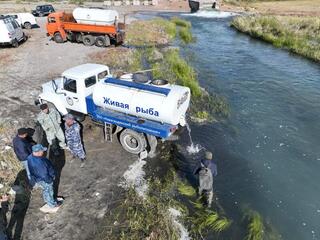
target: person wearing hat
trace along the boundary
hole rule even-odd
[[[25,169],[27,173],[27,176],[30,182],[30,173],[28,167],[27,161],[27,157],[32,153],[32,143],[29,141],[28,136],[28,129],[26,128],[19,128],[16,135],[13,140],[13,148],[16,155],[19,161],[21,162]]]
[[[44,207],[44,212],[53,213],[57,211],[59,207],[58,202],[54,199],[53,192],[53,184],[55,177],[55,171],[53,166],[49,159],[44,156],[44,152],[48,149],[40,144],[35,144],[37,145],[32,146],[32,154],[29,155],[27,159],[30,173],[32,179],[36,184],[42,188],[43,194],[43,198],[46,204]]]
[[[65,124],[65,134],[67,145],[71,152],[74,158],[77,158],[81,160],[81,167],[85,166],[84,165],[84,162],[86,157],[81,138],[80,131],[80,127],[79,123],[75,120],[73,115],[72,114],[68,114],[64,116]]]
[[[37,120],[39,122],[46,134],[47,140],[50,146],[51,145],[52,145],[54,139],[57,138],[59,141],[59,146],[63,149],[67,149],[65,141],[65,137],[63,131],[60,126],[61,122],[61,117],[59,113],[53,108],[49,108],[47,104],[41,104],[40,107],[41,111],[38,115]]]
[[[204,192],[207,196],[207,199],[208,207],[211,207],[213,196],[213,177],[217,176],[217,166],[213,160],[213,157],[212,152],[206,151],[205,154],[205,159],[202,159],[195,169],[194,174],[199,176],[199,193],[200,197]]]

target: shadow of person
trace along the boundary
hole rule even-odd
[[[7,233],[6,229],[7,225],[7,214],[9,207],[8,201],[1,201],[0,204],[1,204],[0,209],[0,240],[4,239],[6,240],[7,238]],[[0,198],[2,197],[1,195]]]
[[[21,238],[23,228],[24,220],[27,210],[29,206],[31,193],[29,186],[28,186],[26,170],[21,170],[18,174],[15,180],[13,189],[14,188],[16,192],[15,198],[14,205],[12,209],[9,223],[7,226],[7,232],[9,239],[14,240],[20,240]]]
[[[59,196],[58,196],[60,181],[61,174],[62,170],[65,165],[66,160],[65,159],[65,152],[59,146],[59,141],[56,139],[54,139],[52,144],[49,149],[49,155],[48,157],[49,159],[52,163],[56,172],[56,174],[53,186],[54,192],[54,198],[61,197]]]

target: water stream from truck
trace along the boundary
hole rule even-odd
[[[186,127],[188,134],[190,142],[190,146],[189,144],[186,148],[188,153],[190,154],[194,154],[199,153],[202,148],[200,144],[195,144],[192,139],[191,130],[189,123],[186,123]]]

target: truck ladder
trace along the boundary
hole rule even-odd
[[[104,123],[104,137],[106,142],[112,142],[112,124],[106,123]]]

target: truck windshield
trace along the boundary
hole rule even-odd
[[[108,71],[104,71],[98,74],[98,80],[103,80],[101,79],[107,78],[105,77],[109,74]]]
[[[76,80],[71,79],[69,78],[63,77],[63,84],[64,90],[69,91],[74,93],[78,93],[77,92]]]

